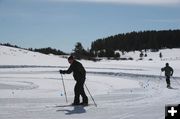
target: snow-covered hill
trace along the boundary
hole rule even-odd
[[[65,65],[67,66],[68,64],[65,58],[63,58],[59,56],[51,55],[47,55],[39,53],[26,50],[22,49],[9,47],[0,45],[0,58],[1,60],[0,65],[35,65],[54,66]],[[143,51],[144,56],[145,54],[148,56],[142,58],[143,61],[148,61],[155,62],[162,61],[167,62],[180,61],[180,49],[175,48],[173,49],[166,49],[160,50],[157,52],[153,52],[149,51],[149,50],[145,52]],[[125,58],[127,59],[132,58],[133,60],[133,62],[138,62],[140,58],[140,53],[139,51],[136,51],[132,52],[125,52],[123,55],[122,52],[119,52],[121,58]],[[109,62],[110,65],[111,63],[112,62],[123,62],[122,60],[118,61],[104,60],[100,62]],[[162,60],[159,56],[160,53],[162,53]],[[88,61],[84,61],[86,62],[87,65],[88,63]],[[90,62],[90,66],[92,66],[91,64]],[[129,62],[127,61],[126,61],[124,62]],[[98,64],[97,62],[96,64]]]
[[[1,62],[0,60],[0,65],[35,65],[42,66],[40,65],[49,66],[56,66],[60,64],[61,65],[65,65],[63,64],[67,65],[67,62],[65,58],[62,58],[57,56],[51,55],[47,55],[39,53],[26,50],[22,49],[9,47],[0,45],[0,56]]]
[[[86,90],[89,100],[90,106],[86,107],[61,107],[61,105],[66,105],[61,77],[59,73],[59,69],[65,69],[69,66],[67,59],[52,55],[46,55],[21,49],[8,47],[4,46],[0,46],[0,119],[75,119],[148,119],[164,119],[165,114],[164,109],[166,104],[173,104],[180,103],[180,97],[179,93],[180,87],[180,49],[167,49],[161,50],[158,52],[147,52],[147,57],[142,60],[137,60],[139,57],[139,52],[132,52],[126,53],[123,57],[131,57],[135,60],[127,60],[123,61],[119,60],[103,60],[99,62],[95,62],[82,60],[80,62],[86,67],[87,75],[86,84],[90,91],[98,106],[95,107],[91,98]],[[166,88],[166,84],[163,72],[162,74],[160,70],[164,66],[167,61],[174,69],[174,74],[171,81],[172,86],[176,89],[171,90]],[[74,92],[73,90],[75,82],[73,79],[72,75],[62,75],[65,82],[68,100],[68,104],[73,101]],[[163,55],[163,60],[160,60],[159,56],[160,51]],[[24,68],[20,66],[25,65]],[[33,67],[28,67],[27,65],[31,66]],[[9,68],[5,65],[10,66]]]

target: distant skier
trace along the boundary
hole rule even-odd
[[[166,63],[166,65],[163,69],[162,67],[161,69],[162,72],[165,71],[166,81],[167,84],[167,88],[171,88],[170,82],[170,78],[173,74],[173,72],[174,72],[172,67],[169,66],[169,63]]]
[[[76,82],[74,89],[75,96],[74,99],[74,103],[73,101],[72,105],[88,105],[88,98],[85,93],[84,89],[84,85],[86,77],[86,72],[83,66],[80,62],[76,61],[73,56],[70,56],[68,59],[69,64],[70,62],[70,68],[69,66],[68,70],[60,70],[60,73],[63,74],[69,74],[73,72],[73,76]],[[83,100],[81,104],[80,101],[80,95],[82,96],[82,100]]]

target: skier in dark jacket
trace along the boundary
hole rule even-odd
[[[163,68],[161,68],[162,73],[164,70],[165,72],[166,79],[167,87],[167,88],[171,88],[170,83],[170,78],[173,74],[173,72],[174,72],[172,67],[169,66],[169,63],[166,63],[166,66]]]
[[[74,103],[73,101],[72,105],[88,105],[88,98],[85,93],[84,89],[84,85],[86,77],[86,72],[83,66],[80,62],[76,61],[73,56],[71,56],[68,58],[68,62],[71,64],[69,68],[67,69],[69,70],[60,70],[60,73],[63,74],[69,74],[73,72],[73,76],[76,82],[74,89],[75,96],[74,99]],[[80,101],[80,94],[82,97],[83,102],[81,104]]]

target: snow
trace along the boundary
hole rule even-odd
[[[62,59],[60,61],[58,56],[49,55],[45,55],[40,53],[37,53],[29,51],[23,49],[19,49],[10,47],[2,46],[0,44],[0,54],[1,60],[0,65],[35,65],[42,66],[46,65],[55,66],[58,64],[61,64],[61,66],[65,66],[65,65],[67,66],[68,64],[66,60],[67,59],[61,58]]]
[[[58,71],[61,69],[67,69],[69,65],[66,58],[52,55],[46,55],[21,49],[8,47],[4,46],[0,46],[0,97],[0,119],[75,119],[145,119],[164,119],[165,114],[164,110],[166,104],[180,104],[180,97],[179,93],[180,87],[180,49],[164,49],[157,52],[147,52],[147,56],[142,60],[138,60],[139,56],[139,51],[126,53],[123,57],[131,57],[135,60],[120,61],[112,60],[103,60],[99,62],[95,62],[82,60],[80,61],[85,67],[87,71],[87,75],[86,84],[98,106],[96,108],[91,98],[86,89],[85,89],[89,99],[90,106],[84,107],[60,107],[60,105],[66,105],[61,76]],[[171,80],[172,85],[175,89],[170,90],[166,88],[166,84],[164,74],[160,72],[160,69],[165,66],[165,62],[169,62],[170,66],[172,66],[175,72]],[[75,82],[72,75],[63,75],[65,86],[67,92],[68,104],[73,101],[74,92],[73,91]],[[160,51],[163,56],[162,61],[159,57]],[[154,60],[149,61],[150,58]]]

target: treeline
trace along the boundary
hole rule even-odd
[[[34,49],[30,49],[31,51],[38,52],[45,54],[49,54],[60,55],[64,55],[68,54],[64,52],[60,50],[59,50],[49,47],[47,48]]]
[[[18,48],[24,49],[16,45],[13,45],[9,43],[0,43],[0,45],[11,47]]]
[[[126,51],[126,52],[138,50],[138,51],[145,50],[149,49],[153,51],[158,51],[159,49],[168,48],[179,48],[180,46],[180,30],[163,30],[161,31],[147,31],[133,32],[124,34],[120,34],[116,35],[101,39],[95,40],[97,41],[92,42],[91,47],[91,52],[95,52],[95,53],[99,52],[99,56],[108,56],[117,55],[112,53],[116,50],[119,50],[123,52]]]
[[[98,39],[95,41],[91,43],[91,49],[89,49],[85,50],[81,43],[79,42],[76,43],[72,54],[77,57],[75,58],[82,59],[89,59],[93,60],[97,58],[94,57],[108,57],[108,58],[112,57],[116,59],[117,57],[117,59],[121,57],[119,53],[114,51],[118,50],[122,52],[123,55],[125,53],[123,52],[149,50],[154,51],[158,51],[159,49],[168,48],[180,48],[180,30],[163,30],[161,31],[146,31],[134,32],[116,35],[107,37],[107,38]],[[38,52],[46,54],[63,55],[64,55],[68,54],[62,51],[49,47],[47,48],[42,48],[36,49],[30,48],[26,49],[31,51]],[[25,49],[15,45],[12,45],[8,43],[4,44],[0,44],[3,45],[18,48]]]
[[[45,54],[49,54],[60,55],[67,55],[67,53],[63,52],[63,51],[52,48],[51,47],[43,48],[36,49],[35,47],[35,49],[31,48],[22,48],[16,45],[13,45],[9,43],[3,43],[5,44],[0,43],[0,45],[11,47],[18,48],[31,51],[36,52],[37,52]]]

